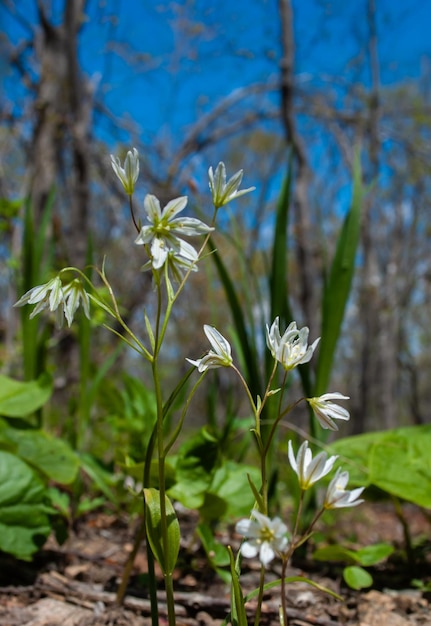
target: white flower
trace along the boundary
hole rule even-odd
[[[350,398],[338,392],[329,392],[319,397],[307,398],[307,399],[323,429],[338,430],[338,427],[333,419],[349,420],[350,416],[349,412],[343,407],[342,407],[330,401],[333,400],[346,400]]]
[[[89,298],[80,281],[76,279],[64,287],[59,276],[56,276],[45,284],[34,287],[27,292],[16,302],[14,306],[19,307],[28,304],[36,304],[36,306],[30,315],[30,319],[34,318],[37,314],[47,308],[52,312],[56,312],[56,323],[60,328],[63,323],[63,317],[65,315],[69,328],[73,320],[74,315],[81,301],[82,303],[85,315],[90,319],[89,304]]]
[[[217,209],[226,204],[232,200],[252,191],[256,188],[252,187],[242,190],[238,190],[242,180],[243,170],[240,170],[231,177],[226,184],[226,169],[224,163],[220,161],[214,173],[212,167],[210,167],[208,172],[209,176],[209,186],[211,191],[214,207]]]
[[[288,541],[286,536],[287,530],[286,526],[279,517],[272,519],[253,509],[252,516],[257,520],[244,519],[239,521],[236,525],[236,532],[248,538],[241,546],[240,550],[242,555],[247,558],[252,558],[259,554],[260,561],[265,567],[278,554],[283,553],[287,547]]]
[[[198,255],[196,250],[189,244],[178,236],[195,236],[215,230],[198,219],[189,217],[181,218],[174,217],[186,207],[188,201],[187,197],[181,197],[171,200],[162,211],[159,200],[153,195],[147,194],[144,201],[144,205],[150,225],[143,226],[135,242],[139,245],[151,244],[150,249],[151,261],[153,269],[160,269],[164,264],[170,252],[192,263],[196,262]]]
[[[229,367],[232,365],[233,361],[231,354],[231,346],[227,341],[215,328],[208,325],[204,325],[204,331],[213,349],[208,352],[205,356],[197,360],[185,359],[190,363],[196,367],[201,373],[209,369],[221,367]]]
[[[304,441],[300,447],[295,459],[291,440],[288,441],[288,455],[290,464],[292,468],[298,476],[300,486],[302,490],[307,490],[315,483],[331,471],[338,456],[332,456],[327,459],[327,453],[323,451],[317,454],[313,460],[311,451],[308,446],[308,441]]]
[[[266,325],[266,337],[267,345],[270,350],[273,357],[282,364],[285,370],[290,370],[301,364],[309,362],[320,339],[316,339],[312,345],[308,346],[308,340],[309,330],[306,326],[298,330],[295,322],[292,321],[282,336],[279,329],[279,317],[277,317],[270,328]]]
[[[135,184],[139,174],[139,155],[137,149],[133,147],[133,151],[128,151],[124,163],[124,167],[121,166],[120,158],[115,157],[111,154],[111,164],[115,173],[120,180],[127,194],[132,195],[134,191]]]
[[[358,505],[364,501],[363,499],[358,499],[364,489],[364,487],[357,488],[351,491],[345,489],[349,479],[349,473],[346,471],[342,471],[340,467],[329,484],[323,505],[325,509],[329,509],[340,508]]]
[[[75,279],[63,288],[64,300],[64,313],[69,327],[71,326],[75,313],[81,302],[85,314],[88,319],[90,319],[90,302],[89,297],[80,280]]]

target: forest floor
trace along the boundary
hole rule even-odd
[[[150,626],[150,604],[145,589],[146,562],[144,550],[138,553],[123,606],[118,607],[115,594],[125,561],[133,546],[133,530],[127,524],[127,519],[104,513],[88,516],[60,547],[52,537],[31,564],[0,554],[0,626]],[[288,586],[288,626],[431,626],[431,592],[412,587],[410,574],[404,560],[390,560],[372,572],[375,583],[372,588],[360,591],[349,590],[342,582],[339,570],[329,564],[306,561],[292,568],[288,575],[303,575],[340,594],[344,601],[337,600],[303,583],[294,583]],[[177,626],[199,626],[220,625],[229,610],[229,589],[206,564],[205,557],[193,531],[197,521],[195,515],[182,512],[180,519],[183,537],[178,568],[175,573]],[[329,530],[339,538],[347,537],[351,546],[353,537],[357,547],[383,541],[390,542],[397,547],[403,546],[403,527],[389,503],[366,503],[355,509],[339,513],[336,526]],[[430,538],[430,523],[418,508],[405,506],[405,515],[413,538]],[[261,624],[267,626],[278,624],[279,588],[275,587],[264,596]],[[258,586],[259,564],[253,560],[244,560],[242,582],[247,592]],[[431,587],[431,559],[423,550],[420,570],[413,574]],[[217,539],[238,548],[239,540],[226,529]],[[160,591],[160,624],[167,623],[162,591]],[[251,601],[247,606],[248,623],[253,624],[255,607]],[[275,563],[267,575],[278,578],[278,567]]]

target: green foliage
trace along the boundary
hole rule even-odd
[[[335,351],[344,317],[345,309],[350,292],[355,268],[356,253],[360,237],[361,209],[363,194],[359,153],[357,153],[353,173],[353,196],[350,210],[347,214],[337,242],[335,254],[324,286],[322,302],[322,312],[321,335],[314,393],[317,396],[325,393],[329,384],[333,363]]]
[[[321,548],[317,550],[313,553],[313,558],[320,561],[327,561],[344,562],[349,564],[343,571],[343,577],[346,583],[352,588],[357,590],[371,586],[373,582],[372,576],[364,568],[380,563],[393,553],[394,549],[391,545],[384,543],[379,543],[356,550],[348,549],[340,545],[332,545]]]
[[[0,414],[7,417],[14,418],[21,418],[30,414],[39,409],[45,404],[52,394],[52,379],[46,374],[42,374],[37,380],[25,382],[20,382],[0,374]]]
[[[152,551],[160,566],[164,574],[172,574],[174,568],[177,561],[180,544],[180,530],[178,520],[174,509],[168,497],[165,497],[165,513],[167,524],[167,542],[163,538],[161,521],[162,515],[160,497],[160,492],[154,488],[144,489],[145,507],[145,513],[147,536],[151,546]]]
[[[55,511],[50,507],[45,485],[39,476],[25,462],[15,455],[4,450],[0,450],[0,549],[21,559],[29,559],[44,543],[51,530],[51,524],[49,516]]]
[[[0,448],[7,449],[15,454],[37,470],[44,477],[48,480],[53,480],[60,484],[71,484],[76,478],[80,465],[79,458],[64,441],[38,429],[20,429],[11,427],[6,421],[0,418]]]
[[[43,375],[36,381],[20,382],[1,376],[0,411],[5,417],[0,419],[0,549],[22,559],[28,559],[43,545],[53,526],[56,517],[65,515],[66,506],[57,489],[47,487],[50,481],[60,484],[71,484],[76,478],[80,464],[78,458],[65,442],[48,434],[37,428],[32,428],[32,413],[41,408],[52,393],[51,380]]]
[[[213,528],[208,524],[203,522],[198,525],[196,531],[198,536],[205,551],[209,565],[213,568],[223,581],[227,584],[231,582],[231,577],[230,572],[225,569],[230,563],[229,555],[225,546],[215,540]]]
[[[236,518],[240,516],[249,514],[254,502],[254,497],[249,487],[247,475],[251,476],[257,484],[260,479],[260,472],[254,467],[232,461],[223,456],[223,442],[219,440],[204,427],[184,442],[180,447],[177,456],[171,459],[171,464],[173,468],[174,483],[169,490],[170,497],[176,499],[188,508],[198,510],[202,519],[208,522],[214,522]]]
[[[415,426],[365,434],[341,439],[330,445],[331,453],[338,454],[350,462],[349,473],[353,483],[376,487],[387,493],[425,508],[431,508],[431,424],[422,426]]]

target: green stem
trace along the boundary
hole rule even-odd
[[[261,612],[263,599],[265,579],[265,567],[261,564],[259,584],[259,589],[257,605],[256,613],[255,617],[254,626],[259,626],[260,622]]]
[[[163,420],[164,422],[163,402],[159,369],[158,364],[158,358],[163,337],[171,309],[168,304],[161,332],[160,327],[162,303],[160,280],[157,280],[157,310],[155,336],[155,345],[152,363],[152,371],[156,401],[157,413],[156,431],[158,466],[159,489],[160,503],[160,525],[164,559],[163,567],[169,626],[175,626],[176,622],[173,589],[172,572],[168,570],[166,559],[169,550],[168,541],[168,527],[166,509],[165,459]]]
[[[287,607],[286,600],[287,602],[286,593],[286,572],[288,561],[288,557],[283,557],[282,563],[281,580],[281,586],[280,590],[281,594],[281,602],[282,622],[284,625],[288,625],[287,616]]]

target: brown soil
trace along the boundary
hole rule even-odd
[[[0,626],[150,626],[150,605],[146,588],[146,562],[144,550],[138,553],[126,597],[121,607],[117,606],[115,594],[125,562],[133,547],[133,530],[118,516],[99,514],[84,520],[63,546],[59,546],[52,537],[31,564],[0,554]],[[416,571],[410,572],[401,551],[387,562],[373,571],[375,587],[356,593],[343,585],[339,569],[330,564],[317,564],[307,560],[294,565],[288,575],[303,575],[340,594],[344,601],[338,601],[304,583],[295,583],[288,586],[288,626],[431,626],[430,593],[424,589],[431,580],[431,566],[423,543]],[[205,557],[193,532],[196,521],[195,516],[182,513],[181,520],[183,540],[175,582],[178,626],[193,626],[220,625],[229,610],[229,589],[206,564]],[[327,528],[325,534],[345,538],[349,545],[360,546],[387,540],[399,548],[405,545],[403,526],[389,504],[364,504],[357,509],[339,513],[336,528]],[[429,537],[430,523],[419,509],[407,506],[404,513],[414,540]],[[280,589],[276,587],[264,597],[261,625],[269,626],[280,624],[278,613]],[[244,562],[242,582],[246,592],[258,586],[259,564],[251,561]],[[219,539],[236,547],[239,541],[226,530]],[[167,623],[161,584],[160,591],[160,624]],[[255,606],[252,601],[246,606],[250,624],[254,623]],[[276,565],[268,571],[268,579],[279,577],[279,571]],[[412,588],[412,577],[421,578],[423,589]]]

